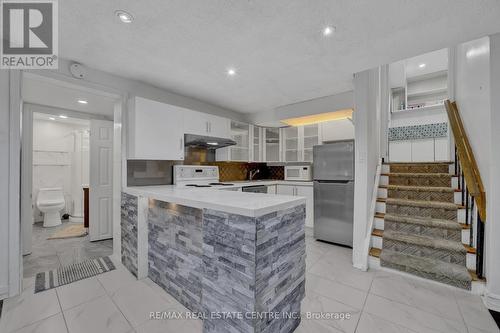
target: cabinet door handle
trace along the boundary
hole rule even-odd
[[[209,133],[211,133],[211,122],[208,122]]]
[[[183,139],[181,136],[180,141],[180,148],[182,151],[184,147],[182,146],[184,146],[183,143]]]

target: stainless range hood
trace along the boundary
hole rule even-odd
[[[216,149],[234,145],[236,145],[236,142],[230,139],[224,138],[213,137],[196,135],[192,134],[185,134],[185,147],[193,147],[209,149]]]

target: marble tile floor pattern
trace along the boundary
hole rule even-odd
[[[304,319],[295,332],[304,333],[314,333],[356,332],[361,333],[462,332],[466,333],[499,332],[492,318],[482,303],[480,298],[459,289],[385,271],[360,272],[351,266],[351,250],[315,241],[309,233],[306,240],[307,261],[306,296],[302,304],[302,312],[343,312],[351,314],[349,320],[320,320]],[[149,311],[187,311],[184,307],[148,279],[137,280],[121,265],[115,259],[117,270],[34,295],[34,278],[26,278],[23,294],[6,301],[0,321],[0,333],[18,332],[56,333],[63,332],[77,333],[82,332],[148,332],[177,333],[201,332],[202,325],[200,320],[149,320]]]
[[[109,240],[90,242],[88,235],[84,237],[63,239],[46,240],[51,235],[67,226],[70,222],[64,221],[62,225],[50,228],[43,228],[41,223],[36,223],[33,225],[32,244],[32,253],[23,257],[23,275],[25,278],[34,276],[39,272],[57,268],[61,265],[69,264],[82,261],[86,259],[112,255],[113,240]]]

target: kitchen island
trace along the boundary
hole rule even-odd
[[[127,187],[122,194],[122,263],[138,278],[148,277],[190,310],[203,316],[203,332],[291,332],[300,324],[300,303],[304,296],[305,280],[305,198],[298,197],[202,189],[179,188],[172,186]]]

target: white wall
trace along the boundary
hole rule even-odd
[[[368,253],[365,247],[365,241],[370,232],[369,227],[370,223],[373,218],[370,214],[372,205],[374,187],[379,185],[375,183],[377,166],[380,159],[380,138],[381,114],[380,102],[381,98],[380,93],[380,69],[376,68],[355,74],[354,79],[354,103],[355,110],[354,114],[356,149],[355,158],[355,189],[354,212],[353,251],[353,265],[358,268],[366,270]]]
[[[34,212],[34,222],[43,221],[43,216],[36,206],[36,199],[40,188],[62,187],[66,202],[66,209],[62,212],[72,214],[74,210],[75,201],[81,202],[82,198],[81,193],[81,188],[77,189],[75,182],[76,175],[75,171],[84,168],[87,173],[85,178],[88,184],[88,141],[86,149],[87,153],[85,159],[79,159],[77,155],[76,136],[89,129],[88,125],[73,124],[47,120],[37,119],[33,119],[33,182],[32,193]]]
[[[437,123],[448,122],[446,111],[443,104],[443,106],[439,106],[430,110],[420,110],[401,112],[392,113],[390,117],[390,127],[411,126]]]
[[[487,307],[496,311],[500,311],[500,182],[500,155],[498,151],[498,144],[500,140],[500,100],[500,40],[500,33],[492,36],[483,38],[458,45],[455,50],[455,80],[454,93],[460,114],[477,162],[485,189],[487,207],[485,229],[485,272],[487,281],[484,300]]]
[[[489,37],[483,38],[458,45],[456,49],[455,90],[455,96],[458,108],[464,124],[465,129],[469,138],[483,181],[486,186],[489,182],[489,169],[491,145],[491,131],[489,126],[491,117],[490,86],[490,68]]]
[[[500,139],[500,94],[498,93],[500,90],[500,34],[490,36],[490,94],[491,111],[489,124],[491,129],[490,162],[489,187],[486,197],[487,201],[487,206],[486,241],[486,270],[487,286],[485,302],[488,307],[496,311],[500,311],[500,205],[500,156],[498,146]]]
[[[354,125],[352,119],[340,119],[338,120],[329,121],[318,124],[321,126],[321,132],[322,142],[333,141],[345,140],[354,139]]]
[[[137,80],[129,79],[90,68],[85,68],[86,74],[84,79],[77,79],[72,76],[69,70],[71,62],[65,59],[59,59],[59,70],[45,70],[29,71],[36,74],[58,79],[64,79],[78,85],[87,85],[98,90],[101,86],[108,91],[113,90],[118,94],[122,95],[126,93],[130,94],[131,96],[135,95],[161,102],[174,105],[185,108],[238,120],[244,121],[246,115],[189,97],[174,93]]]
[[[0,73],[0,299],[13,296],[20,291],[20,261],[21,255],[19,234],[20,236],[19,214],[20,162],[20,114],[13,111],[20,110],[20,77],[19,72],[2,69]]]
[[[285,119],[304,116],[349,109],[352,109],[354,105],[354,95],[353,91],[346,92],[296,103],[277,107],[271,112],[264,112],[247,115],[246,120],[251,123],[264,126],[284,126],[284,124],[279,121]]]
[[[9,106],[8,72],[4,70],[0,70],[0,158],[0,243],[0,299],[5,298],[8,291],[8,272],[7,267],[9,262],[8,257],[9,251],[8,246],[9,232],[9,226],[7,222],[9,217],[9,195],[8,191],[9,187]]]

